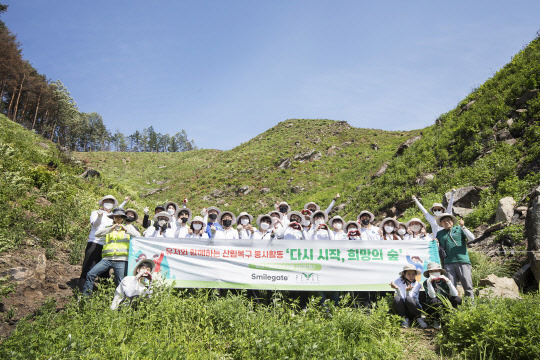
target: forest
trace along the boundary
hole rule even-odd
[[[29,61],[24,59],[22,55],[22,48],[15,35],[11,33],[5,24],[0,20],[0,112],[13,121],[18,123],[69,150],[74,151],[120,151],[143,152],[177,152],[193,150],[197,148],[193,140],[189,140],[186,131],[182,130],[173,135],[156,132],[152,126],[127,136],[118,130],[112,131],[108,129],[101,115],[96,112],[81,112],[66,86],[59,80],[53,80],[38,72]],[[8,6],[0,4],[0,15],[7,11]]]

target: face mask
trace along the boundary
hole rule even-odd
[[[170,215],[174,215],[175,211],[174,209],[170,209],[166,211],[168,212],[167,213]]]
[[[184,217],[180,218],[180,219],[183,224],[187,223],[188,219],[187,217]]]
[[[228,228],[229,227],[231,226],[232,222],[232,220],[223,220],[223,226]]]
[[[193,229],[196,230],[200,230],[202,228],[202,224],[193,224]]]
[[[158,224],[161,228],[162,227],[168,222],[165,220],[158,220]]]
[[[359,230],[357,228],[353,227],[349,227],[348,230],[348,232],[353,232]]]
[[[362,219],[361,221],[364,226],[365,226],[369,225],[370,221],[369,219]]]
[[[107,210],[111,210],[113,208],[113,204],[109,203],[104,203],[103,206],[104,209]]]
[[[333,226],[336,230],[341,230],[343,226],[343,224],[341,223],[334,223]]]
[[[272,224],[274,224],[280,219],[278,217],[272,217]]]
[[[317,226],[324,223],[324,220],[322,219],[319,219],[315,220],[315,225],[317,225]]]
[[[420,232],[420,231],[422,227],[419,225],[412,225],[411,228],[412,231],[416,233]]]
[[[434,215],[438,217],[442,215],[443,213],[442,211],[438,210],[436,211],[434,211]]]
[[[430,276],[433,277],[435,277],[436,278],[441,276],[441,273],[438,271],[432,271],[431,273],[430,271]]]
[[[126,218],[126,222],[130,223],[134,221],[134,217],[129,216],[129,217]]]
[[[310,226],[310,221],[308,220],[303,220],[302,222],[302,226],[306,227]]]
[[[209,218],[212,220],[216,220],[217,218],[217,214],[213,213],[211,214],[209,214]]]
[[[392,226],[384,226],[384,228],[387,234],[388,233],[392,233],[394,231],[394,227]]]
[[[260,226],[262,230],[266,230],[268,229],[270,225],[268,223],[262,222],[260,225]]]
[[[245,219],[241,219],[241,224],[245,226],[249,224],[249,219],[247,219],[243,218]]]
[[[280,206],[279,208],[279,212],[283,214],[287,213],[288,207],[284,206]]]
[[[406,230],[401,228],[397,230],[398,234],[402,236],[403,235],[406,233]]]

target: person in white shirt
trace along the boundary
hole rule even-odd
[[[137,226],[136,223],[138,219],[138,213],[133,209],[127,209],[126,211],[125,209],[126,218],[125,220],[127,224],[131,224],[138,232],[139,230]]]
[[[175,237],[178,238],[186,238],[188,234],[189,226],[187,225],[190,220],[191,220],[192,214],[191,210],[190,209],[186,207],[187,208],[180,208],[175,215],[177,219],[177,224],[175,233]]]
[[[278,211],[271,211],[271,212],[267,214],[271,217],[272,221],[271,229],[273,233],[279,237],[279,233],[281,233],[285,230],[281,231],[282,227],[283,229],[283,225],[282,221],[283,217]]]
[[[232,227],[232,225],[236,219],[235,215],[229,211],[223,211],[218,218],[218,223],[221,225],[222,229],[211,230],[215,232],[213,238],[216,239],[239,239],[239,234],[237,230]]]
[[[419,301],[419,293],[423,285],[415,279],[417,275],[421,275],[421,271],[416,269],[413,265],[405,265],[399,275],[401,276],[389,285],[395,290],[395,294],[393,302],[393,307],[397,314],[402,317],[402,328],[408,328],[410,324],[410,321],[415,319],[420,327],[426,329],[427,325],[421,316],[421,310],[422,308]]]
[[[362,240],[380,240],[381,238],[378,228],[371,223],[375,220],[375,216],[370,211],[364,210],[359,214],[357,219],[361,226],[360,232]]]
[[[107,216],[113,209],[117,207],[118,203],[115,197],[111,195],[108,195],[99,200],[99,209],[92,212],[90,216],[91,231],[88,238],[79,281],[79,285],[81,288],[84,282],[85,282],[87,273],[98,263],[102,260],[102,251],[104,243],[104,238],[96,235],[96,233],[100,228],[112,225],[113,224],[113,220]],[[123,207],[131,197],[126,197],[124,201],[119,207]]]
[[[348,221],[345,226],[345,231],[349,240],[360,240],[361,238],[361,234],[359,230],[359,224],[355,221]]]
[[[284,230],[282,236],[283,240],[306,240],[306,234],[302,230],[301,222],[303,217],[301,213],[297,211],[292,211],[287,214],[289,224],[287,227],[283,227]]]
[[[207,225],[202,216],[195,216],[192,220],[190,224],[186,238],[203,239],[209,239],[209,237],[206,231],[206,227]]]
[[[408,232],[408,227],[406,223],[400,222],[399,221],[399,225],[397,231],[398,236],[403,240],[407,240],[409,235]]]
[[[171,201],[164,204],[166,210],[165,210],[171,217],[170,225],[174,232],[176,231],[176,223],[177,219],[175,215],[178,212],[179,208],[178,204],[174,202]]]
[[[399,226],[399,224],[395,219],[391,218],[387,218],[382,221],[380,228],[381,240],[402,240],[397,234],[397,230]]]
[[[133,276],[128,276],[124,277],[116,289],[114,297],[110,307],[111,310],[116,310],[119,305],[131,304],[133,300],[139,297],[152,294],[150,289],[152,278],[152,272],[156,264],[151,260],[144,259],[139,262],[134,269]]]
[[[254,240],[270,240],[274,236],[275,236],[272,230],[272,218],[267,214],[263,214],[258,216],[257,220],[257,224],[259,228],[253,233],[252,238]]]
[[[344,221],[340,216],[336,216],[329,220],[328,224],[332,230],[332,239],[335,240],[348,240],[347,234],[344,230]]]
[[[251,239],[252,236],[256,229],[250,224],[253,220],[253,216],[246,212],[241,212],[238,217],[236,221],[237,223],[237,230],[241,239]]]
[[[444,213],[453,214],[453,207],[454,197],[456,190],[452,188],[450,197],[446,210],[441,203],[434,203],[430,210],[433,215],[428,212],[419,201],[415,195],[412,196],[412,198],[418,207],[422,212],[425,218],[431,226],[432,233],[432,237],[435,238],[438,231],[443,229],[437,223],[437,218]]]
[[[311,221],[313,223],[313,227],[308,234],[307,239],[310,240],[331,240],[332,238],[331,231],[326,223],[328,220],[328,216],[326,212],[321,211],[317,211],[312,214]]]
[[[320,210],[320,206],[314,202],[309,202],[304,205],[304,209],[305,209],[312,211],[310,212],[313,213]],[[329,214],[335,204],[336,200],[340,198],[339,192],[333,199],[332,201],[325,211],[328,215]]]
[[[428,233],[427,233],[425,224],[418,218],[413,218],[408,221],[407,225],[408,231],[406,240],[425,240],[429,241],[433,240],[432,236]]]
[[[154,221],[152,226],[148,227],[143,235],[146,237],[160,237],[175,238],[175,229],[172,228],[170,224],[172,218],[168,212],[160,212],[154,216]]]
[[[291,210],[290,206],[287,202],[283,201],[281,202],[277,202],[275,207],[278,212],[281,216],[281,223],[283,227],[288,227],[289,223],[289,218],[287,215]]]

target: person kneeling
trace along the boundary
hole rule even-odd
[[[393,301],[393,307],[397,314],[402,317],[402,328],[408,328],[410,324],[410,319],[415,320],[422,329],[427,328],[427,325],[421,317],[421,306],[419,300],[419,292],[421,289],[421,283],[416,281],[416,276],[421,274],[421,271],[417,270],[413,265],[405,265],[399,275],[401,276],[389,285],[396,291],[396,293]]]
[[[424,277],[428,278],[424,282],[424,288],[427,293],[427,299],[428,307],[427,311],[430,317],[434,318],[433,328],[438,329],[440,328],[440,315],[436,310],[442,306],[442,302],[440,298],[445,298],[449,299],[453,307],[456,307],[462,303],[462,299],[458,295],[458,291],[450,279],[446,275],[446,271],[437,263],[433,262],[428,264],[427,271],[424,272]]]
[[[130,304],[135,299],[142,296],[148,295],[151,293],[150,288],[152,277],[151,275],[155,265],[154,261],[148,259],[144,259],[139,262],[135,268],[132,276],[128,276],[124,277],[120,284],[116,289],[114,297],[110,308],[113,310],[117,309],[120,304]]]

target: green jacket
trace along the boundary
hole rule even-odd
[[[466,245],[467,241],[467,237],[460,226],[454,226],[449,230],[443,229],[439,231],[436,236],[439,241],[440,246],[445,250],[447,256],[444,260],[444,264],[457,263],[465,263],[470,264],[470,261]]]

